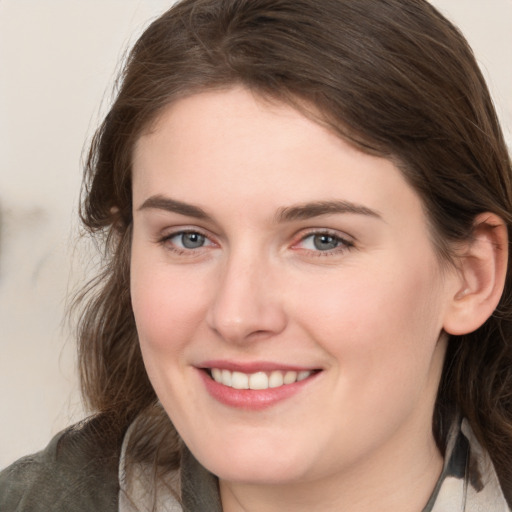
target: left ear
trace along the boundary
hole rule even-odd
[[[470,333],[477,329],[491,316],[498,304],[503,291],[507,271],[508,251],[508,239],[507,228],[503,220],[498,216],[489,212],[480,214],[475,218],[472,238],[466,242],[458,260],[459,279],[457,290],[448,309],[443,326],[445,331],[450,334],[459,335]]]

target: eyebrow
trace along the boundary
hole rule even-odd
[[[158,209],[180,214],[199,219],[209,219],[209,216],[202,208],[166,197],[159,195],[155,195],[147,199],[137,210],[154,209]]]
[[[330,214],[354,214],[375,217],[381,220],[381,216],[378,212],[367,207],[346,201],[321,201],[317,202],[311,202],[289,207],[282,208],[277,212],[276,219],[277,222],[287,222],[299,220],[303,220]]]
[[[328,214],[352,214],[368,216],[381,219],[381,215],[376,211],[364,206],[347,201],[318,201],[280,208],[274,217],[275,223],[292,222],[290,221],[304,220]],[[157,209],[179,214],[199,219],[207,219],[211,220],[211,217],[200,207],[183,202],[167,197],[159,195],[155,195],[146,200],[137,210],[153,209]]]

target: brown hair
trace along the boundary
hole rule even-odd
[[[512,220],[511,163],[489,94],[469,46],[460,32],[425,0],[182,0],[150,25],[132,49],[120,78],[118,95],[92,143],[87,164],[82,211],[83,224],[94,234],[105,237],[105,270],[88,289],[79,328],[79,347],[83,393],[91,409],[112,415],[112,427],[121,431],[138,415],[148,410],[154,419],[156,398],[143,366],[129,295],[129,255],[131,235],[131,161],[134,142],[169,102],[196,92],[239,85],[302,109],[309,104],[332,129],[364,151],[393,159],[422,199],[431,224],[435,246],[444,259],[450,261],[452,243],[470,238],[476,214],[487,211],[500,215],[510,228]],[[512,336],[512,272],[508,273],[504,292],[495,314],[476,332],[450,339],[434,417],[434,432],[442,450],[445,431],[442,419],[456,408],[467,418],[480,441],[489,451],[509,500],[512,494]],[[139,455],[142,459],[176,435],[170,422],[161,413],[156,435],[141,437]],[[167,460],[178,463],[175,442]]]

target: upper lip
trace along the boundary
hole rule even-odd
[[[280,363],[268,361],[239,362],[224,360],[210,360],[199,363],[196,367],[203,369],[209,369],[213,368],[224,369],[231,371],[236,371],[249,374],[255,373],[261,371],[265,372],[278,371],[311,371],[320,369],[317,367]]]

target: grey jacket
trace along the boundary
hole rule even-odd
[[[55,436],[46,449],[34,455],[24,457],[0,473],[0,512],[117,512],[119,485],[117,475],[122,438],[113,443],[111,437],[104,435],[108,430],[108,423],[106,418],[101,416],[74,426]],[[108,442],[102,442],[108,438]]]

